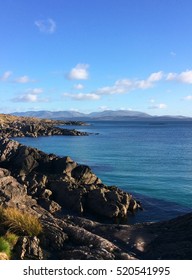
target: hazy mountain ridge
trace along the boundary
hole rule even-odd
[[[143,112],[127,110],[107,110],[100,112],[92,112],[88,114],[83,113],[75,111],[48,111],[44,110],[46,111],[35,111],[19,112],[15,112],[11,114],[17,116],[34,117],[51,119],[66,120],[78,120],[87,121],[91,120],[100,121],[104,120],[113,121],[117,120],[118,121],[139,120],[151,120],[149,121],[157,120],[161,121],[172,120],[185,120],[192,121],[192,118],[183,116],[171,116],[167,115],[163,116],[153,116]]]

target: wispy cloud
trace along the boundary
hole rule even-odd
[[[48,102],[48,99],[43,98],[39,98],[39,94],[43,93],[43,89],[39,88],[36,88],[32,89],[28,89],[25,93],[18,96],[10,100],[17,103],[18,102],[26,103],[41,102]]]
[[[44,33],[53,34],[56,30],[56,23],[53,19],[49,18],[45,20],[37,20],[34,22],[37,27],[38,27],[39,31]]]
[[[167,76],[166,80],[171,81],[175,81],[173,80],[180,82],[188,84],[192,84],[192,70],[188,70],[184,71],[178,74],[179,73],[168,73]]]
[[[14,82],[23,84],[26,83],[35,82],[35,80],[31,79],[27,76],[23,76],[16,78],[14,81]]]
[[[78,64],[73,68],[71,70],[66,76],[69,80],[87,80],[89,76],[88,70],[89,66],[88,64]]]
[[[106,87],[99,88],[89,93],[81,93],[77,94],[69,93],[64,93],[63,96],[75,100],[99,100],[102,96],[106,95],[125,94],[137,89],[142,89],[142,90],[153,87],[156,83],[162,79],[163,79],[164,75],[162,71],[158,71],[160,72],[155,72],[149,75],[149,76],[146,80],[132,79],[122,79],[118,80],[111,86],[104,86]],[[88,73],[87,71],[88,65],[82,64],[78,64],[75,68],[74,67],[68,75],[68,78],[73,79],[87,79],[88,77]],[[76,84],[76,89],[82,89],[83,85],[79,84],[77,86]]]
[[[187,101],[192,101],[192,95],[187,95],[189,96],[185,96],[183,99]]]
[[[84,89],[84,85],[80,84],[75,84],[74,87],[74,89],[80,90]]]
[[[154,101],[156,100],[152,99],[150,101],[151,105],[147,108],[150,109],[166,109],[167,107],[168,106],[164,103],[159,103],[159,104]]]
[[[0,81],[7,81],[12,74],[12,72],[10,71],[6,71],[6,73],[5,71],[1,77],[0,75]]]
[[[65,97],[75,100],[80,100],[78,101],[85,100],[99,100],[100,98],[100,96],[96,94],[92,93],[84,93],[86,94],[82,93],[76,94],[65,93],[64,92],[63,97]]]
[[[101,106],[98,108],[100,111],[109,110],[111,109],[107,106],[103,105],[104,106]]]
[[[148,78],[144,80],[134,79],[133,80],[129,79],[125,79],[117,80],[113,86],[109,86],[100,88],[93,93],[100,95],[105,95],[122,94],[127,93],[133,90],[140,89],[146,89],[150,88],[154,86],[156,82],[160,81],[163,77],[163,72],[161,71],[157,72],[155,72],[151,74]]]
[[[154,104],[149,106],[148,109],[166,109],[167,107],[167,105],[163,103],[159,103],[161,104]]]

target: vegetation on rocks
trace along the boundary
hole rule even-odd
[[[21,235],[38,236],[42,231],[42,226],[37,217],[32,215],[28,213],[23,213],[15,208],[6,208],[0,210],[1,215],[0,219],[3,224],[8,228],[8,230],[14,233]],[[13,236],[9,235],[8,234],[9,241],[13,240]]]
[[[4,237],[0,237],[0,253],[2,253],[6,254],[9,259],[11,255],[11,247],[9,243]]]

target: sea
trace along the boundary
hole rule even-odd
[[[132,121],[91,121],[85,126],[63,126],[61,127],[92,133],[88,136],[55,136],[32,138],[16,138],[20,143],[37,148],[47,153],[53,153],[59,156],[69,156],[80,164],[88,165],[97,176],[101,179],[104,184],[110,185],[115,185],[127,192],[132,194],[134,198],[142,203],[143,211],[138,211],[128,217],[129,223],[152,222],[167,220],[192,211],[192,121],[157,122],[143,121],[142,122]]]

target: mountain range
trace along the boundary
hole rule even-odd
[[[100,112],[93,112],[88,114],[82,113],[75,111],[48,111],[45,110],[41,111],[35,111],[19,112],[15,112],[11,114],[17,116],[33,117],[62,120],[74,120],[87,121],[91,120],[96,121],[103,121],[101,120],[110,121],[129,121],[133,120],[137,121],[148,120],[152,121],[154,120],[161,121],[165,121],[167,120],[172,121],[185,120],[192,121],[192,118],[183,116],[171,116],[167,115],[163,116],[153,116],[143,112],[127,110],[107,110]]]

